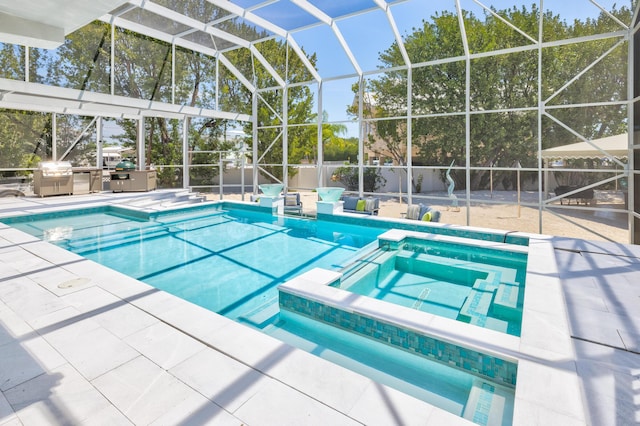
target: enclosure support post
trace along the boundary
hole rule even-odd
[[[57,115],[54,111],[52,114],[51,127],[51,141],[52,145],[51,149],[52,155],[52,160],[56,161],[58,160],[57,153]]]
[[[96,120],[96,168],[102,169],[103,163],[103,123],[103,119],[99,116]]]
[[[145,131],[145,119],[142,115],[138,120],[137,137],[137,149],[136,147],[137,155],[137,170],[145,170],[146,168],[145,145],[144,141]]]
[[[257,92],[254,91],[252,95],[252,150],[253,154],[252,163],[252,172],[253,184],[252,193],[257,195],[258,187],[258,126],[258,122],[257,118],[258,114],[258,106],[257,108],[258,99]]]
[[[183,188],[186,189],[190,187],[190,170],[189,172],[190,162],[189,153],[188,138],[190,123],[190,117],[184,117],[183,124],[182,144],[183,166]]]

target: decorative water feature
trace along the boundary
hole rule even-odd
[[[260,197],[259,202],[260,207],[262,207],[270,209],[272,213],[283,214],[284,208],[284,198],[280,195],[284,187],[283,184],[276,183],[274,184],[265,184],[259,185],[259,189],[263,192],[263,196]]]
[[[317,203],[317,213],[320,215],[332,215],[343,212],[343,202],[339,200],[345,188],[337,187],[318,187],[316,190],[320,199]]]
[[[344,188],[336,187],[320,187],[315,189],[316,190],[321,200],[327,202],[334,202],[339,201],[341,196],[344,191]]]
[[[446,173],[446,177],[449,183],[448,188],[448,195],[451,200],[452,198],[452,203],[451,210],[457,212],[460,210],[457,197],[453,192],[455,187],[455,183],[453,179],[450,175],[451,171],[451,169],[456,161],[454,159],[451,163],[450,167],[448,168]]]
[[[285,186],[282,184],[261,184],[263,185],[259,185],[259,189],[262,191],[265,196],[270,197],[275,197],[279,196]]]

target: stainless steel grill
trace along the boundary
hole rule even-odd
[[[38,169],[34,171],[34,194],[41,196],[69,194],[73,194],[73,173],[71,163],[66,161],[54,162],[56,161],[49,161],[38,163]]]
[[[38,170],[40,170],[42,174],[42,177],[55,177],[68,176],[72,175],[72,167],[70,162],[66,161],[61,161],[57,162],[53,161],[47,162],[40,162],[38,165]]]

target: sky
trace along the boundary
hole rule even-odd
[[[373,70],[379,68],[379,53],[387,49],[395,40],[394,35],[383,12],[378,11],[358,17],[354,16],[337,22],[337,26],[363,70]],[[319,28],[310,28],[293,34],[298,44],[304,48],[307,53],[316,52],[318,56],[317,66],[321,76],[329,80],[333,77],[351,74],[355,72],[333,32],[327,26]],[[411,0],[391,5],[391,11],[399,31],[402,36],[412,33],[414,28],[422,26],[422,21],[444,10],[455,13],[455,2],[451,0]],[[350,86],[356,79],[344,82],[328,81],[324,86],[323,110],[328,111],[330,121],[339,121],[349,119],[344,111],[347,105],[354,101]],[[597,17],[601,10],[589,0],[546,0],[543,7],[570,23],[575,19],[584,20],[589,17]],[[480,3],[500,9],[510,8],[514,6],[530,8],[534,0],[482,0]],[[471,11],[477,16],[483,15],[483,8],[472,0],[460,0],[462,8]],[[598,0],[597,4],[610,11],[614,4],[618,6],[631,2],[628,0]],[[350,126],[350,132],[355,132],[353,136],[357,136],[357,127]],[[326,0],[311,0],[318,6]]]
[[[344,80],[331,80],[335,77],[354,74],[355,70],[335,35],[328,26],[320,26],[299,31],[294,31],[293,35],[299,45],[308,53],[316,52],[318,57],[318,69],[321,76],[326,79],[324,83],[323,110],[328,112],[330,121],[346,121],[352,119],[346,115],[346,107],[353,102],[354,96],[350,86],[358,81],[355,77]],[[386,50],[395,40],[394,34],[383,11],[378,10],[360,16],[354,15],[337,21],[337,27],[350,48],[361,69],[365,71],[380,68],[379,57],[380,52]],[[412,33],[414,28],[421,27],[423,20],[443,11],[455,13],[455,0],[409,0],[392,3],[390,9],[401,36]],[[281,0],[261,9],[257,9],[255,14],[273,19],[277,24],[288,30],[313,22],[315,18],[305,20],[301,18],[301,10],[289,0]],[[596,17],[600,11],[590,0],[544,0],[544,9],[559,15],[568,22],[578,19],[584,20],[588,17]],[[375,7],[373,0],[310,0],[310,2],[332,16],[339,15],[361,6]],[[478,0],[478,2],[500,9],[510,8],[514,6],[530,8],[534,0]],[[480,16],[485,12],[475,0],[459,0],[462,8]],[[624,4],[631,0],[598,0],[598,4],[609,10],[616,4]],[[105,121],[104,133],[106,138],[118,132],[116,124]],[[264,4],[263,0],[233,0],[234,3],[244,6]],[[357,126],[349,124],[349,136],[358,137]]]

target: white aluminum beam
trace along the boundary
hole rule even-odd
[[[144,34],[169,44],[174,43],[178,46],[198,52],[206,54],[212,57],[217,57],[220,52],[190,41],[174,37],[169,34],[123,19],[110,16],[112,15],[106,15],[101,18],[102,21],[112,23],[117,26],[140,34]],[[249,81],[235,67],[231,67],[230,70],[234,75],[237,78],[251,91],[255,90],[253,85],[250,83],[247,85],[244,83]]]
[[[0,42],[46,49],[54,49],[64,43],[65,33],[63,28],[15,16],[0,12]]]
[[[227,112],[203,108],[178,105],[99,93],[81,91],[72,89],[0,78],[0,93],[3,93],[0,99],[0,107],[32,109],[42,111],[66,113],[74,113],[91,116],[97,115],[113,117],[126,116],[130,117],[151,116],[160,116],[170,118],[189,116],[196,116],[243,121],[250,121],[250,116],[246,114]],[[33,107],[26,108],[29,104]]]
[[[284,38],[288,35],[287,31],[267,20],[262,18],[243,8],[227,0],[206,0],[210,3],[220,8],[245,19],[247,21],[255,24],[271,32]]]
[[[344,38],[334,19],[329,16],[306,0],[289,0],[316,18],[330,27],[354,68],[359,76],[362,75],[362,70],[350,47]]]
[[[250,45],[250,51],[269,73],[276,80],[277,84],[284,88],[287,85],[283,78],[279,75],[273,67],[266,59],[262,54],[254,45]]]
[[[208,24],[189,17],[157,4],[143,0],[129,0],[129,3],[143,9],[173,21],[203,32],[206,32],[219,38],[223,39],[240,46],[248,48],[250,44],[250,42],[242,38],[213,27]]]
[[[390,5],[383,0],[374,0],[377,5],[382,9],[386,16],[395,38],[396,42],[404,61],[407,66],[411,66],[411,62],[405,47],[404,42],[401,36],[393,16],[390,9]]]

